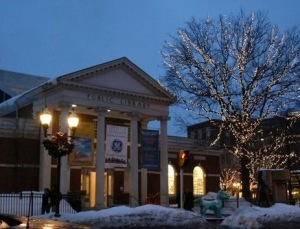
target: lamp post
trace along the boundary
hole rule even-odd
[[[74,147],[74,136],[79,122],[79,118],[74,112],[74,106],[72,106],[72,111],[68,118],[68,124],[71,132],[71,136],[68,136],[68,133],[57,132],[53,135],[47,135],[47,129],[49,128],[52,118],[50,113],[47,108],[44,110],[40,116],[40,120],[44,130],[44,139],[42,143],[47,150],[49,155],[57,159],[57,169],[56,184],[56,188],[53,194],[55,198],[55,216],[60,218],[59,206],[61,198],[60,187],[61,162],[61,157],[68,155],[71,153]]]
[[[183,187],[184,183],[183,178],[183,168],[187,166],[190,160],[190,155],[189,151],[185,150],[180,150],[178,153],[177,158],[178,156],[178,164],[180,168],[180,208],[182,209],[184,208],[183,204],[183,200],[184,194]]]
[[[235,182],[234,181],[233,186],[235,190],[237,203],[237,208],[239,208],[239,191],[240,183],[239,182]]]

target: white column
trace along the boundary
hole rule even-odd
[[[144,168],[142,168],[141,171],[141,199],[142,203],[144,203],[148,196],[148,169]],[[149,123],[145,121],[141,121],[141,128],[143,129],[147,129],[147,124]]]
[[[139,205],[138,200],[139,196],[138,189],[138,142],[138,115],[134,113],[131,117],[130,132],[130,206],[137,206]]]
[[[61,158],[61,167],[60,186],[60,190],[62,194],[66,194],[70,189],[70,167],[68,159],[68,156],[64,156],[62,157]],[[65,104],[61,105],[61,112],[59,118],[60,128],[60,132],[66,133],[70,133],[68,131],[68,122],[69,106]]]
[[[44,141],[44,130],[42,130],[40,136],[40,152],[39,171],[39,190],[42,191],[45,189],[43,188],[47,188],[51,189],[53,187],[49,187],[51,186],[51,156],[49,155],[47,150],[45,149],[43,144],[42,143],[43,139]],[[47,132],[52,133],[52,126],[49,127]]]
[[[161,169],[160,188],[160,201],[162,206],[167,206],[169,205],[168,186],[168,142],[167,129],[167,125],[168,117],[164,117],[160,119],[160,125],[161,131],[160,136],[161,134],[160,151],[160,161]]]
[[[105,159],[105,114],[106,110],[102,109],[98,109],[97,122],[97,138],[96,159],[96,206],[99,210],[100,209],[105,207],[104,200],[104,185]]]

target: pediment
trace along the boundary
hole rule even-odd
[[[77,86],[92,87],[93,89],[97,88],[100,90],[102,89],[114,91],[118,91],[126,93],[145,96],[158,97],[172,101],[174,101],[174,96],[172,95],[154,79],[139,68],[126,58],[122,58],[113,61],[102,64],[66,75],[59,77],[57,81],[62,82],[76,84]]]
[[[100,72],[88,77],[84,77],[77,81],[77,82],[85,85],[89,85],[108,89],[118,90],[136,93],[146,94],[149,95],[153,95],[154,92],[150,89],[152,88],[147,87],[146,83],[128,71],[126,69],[123,65],[118,67],[114,68],[104,72]]]
[[[71,102],[77,104],[82,102],[81,106],[91,108],[94,104],[94,99],[88,99],[90,95],[95,96],[97,102],[101,105],[105,105],[109,104],[115,106],[115,110],[123,110],[132,112],[139,109],[142,105],[149,106],[151,102],[151,109],[145,110],[146,113],[151,115],[164,116],[168,113],[168,106],[172,104],[176,101],[176,97],[167,90],[154,79],[125,57],[95,66],[71,73],[51,79],[40,85],[31,89],[0,104],[0,115],[6,115],[15,110],[17,103],[19,108],[34,103],[34,111],[38,113],[45,105],[46,98],[49,107],[56,107],[58,103]],[[103,98],[109,99],[104,102]]]

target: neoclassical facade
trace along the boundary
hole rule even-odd
[[[184,174],[186,178],[184,184],[193,188],[197,187],[197,180],[193,177],[196,170],[198,182],[202,182],[199,192],[216,191],[219,187],[219,152],[208,149],[201,149],[201,144],[195,140],[177,137],[168,137],[167,128],[169,117],[169,106],[177,100],[167,90],[128,59],[124,57],[119,59],[58,77],[41,84],[0,104],[0,114],[2,125],[0,129],[0,153],[7,159],[0,159],[0,170],[7,173],[8,177],[23,176],[16,185],[8,185],[8,190],[31,189],[42,190],[55,184],[56,168],[56,161],[48,155],[42,143],[44,136],[39,120],[39,116],[46,107],[52,113],[52,121],[47,133],[52,134],[59,132],[69,133],[67,119],[72,107],[76,106],[74,111],[78,115],[80,120],[75,135],[75,152],[62,158],[60,182],[60,189],[62,193],[84,190],[87,197],[87,206],[101,208],[115,204],[128,204],[133,207],[143,203],[149,196],[158,193],[161,205],[169,206],[170,201],[178,192],[178,177],[177,152],[182,149],[190,150],[193,157],[189,167],[185,168]],[[155,131],[148,130],[148,124],[152,121],[159,121],[158,142],[155,146],[155,138],[147,138],[147,135],[156,135]],[[117,150],[111,153],[116,153],[115,157],[107,154],[112,148]],[[1,185],[5,185],[12,181],[4,179]]]

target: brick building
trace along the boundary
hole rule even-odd
[[[127,204],[135,206],[158,194],[159,204],[166,205],[174,203],[179,190],[179,170],[177,160],[177,152],[182,149],[189,150],[192,156],[190,163],[184,170],[184,186],[194,190],[195,196],[219,189],[220,165],[219,166],[220,150],[204,146],[202,140],[171,136],[167,136],[167,128],[169,117],[169,106],[175,101],[174,97],[151,77],[125,57],[51,79],[31,76],[4,71],[0,72],[2,100],[0,104],[0,172],[5,175],[0,181],[0,192],[18,192],[26,190],[40,190],[55,185],[57,168],[56,161],[48,155],[42,143],[44,134],[38,117],[46,106],[51,111],[52,117],[51,125],[47,131],[49,135],[58,132],[69,132],[66,121],[74,103],[76,105],[75,112],[79,117],[80,121],[75,136],[75,148],[73,153],[68,156],[62,158],[60,188],[62,193],[73,192],[82,192],[86,195],[88,207],[100,207],[118,204]],[[107,152],[109,144],[108,128],[114,129],[119,128],[126,129],[124,149],[125,153],[125,164],[111,164],[107,159]],[[149,152],[143,144],[143,131],[158,131],[157,150],[155,144],[150,146],[155,150]],[[149,122],[159,120],[160,130],[151,130],[147,128]],[[24,89],[12,93],[14,87]],[[22,87],[30,81],[30,88]],[[79,148],[79,143],[83,143],[83,148]]]

